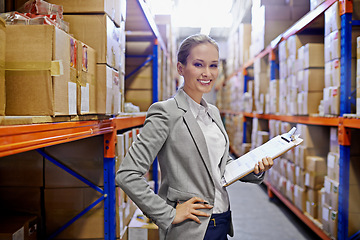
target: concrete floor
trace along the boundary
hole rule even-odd
[[[235,235],[233,238],[228,239],[241,240],[305,240],[315,240],[321,239],[295,215],[279,200],[276,198],[270,200],[267,194],[266,186],[248,183],[236,182],[228,187]]]

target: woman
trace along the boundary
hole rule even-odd
[[[228,195],[225,188],[221,184],[221,176],[223,176],[226,164],[232,160],[229,156],[229,141],[218,110],[215,106],[208,104],[202,97],[204,93],[210,92],[218,75],[219,50],[216,42],[208,36],[199,34],[188,37],[182,43],[178,52],[177,70],[184,78],[184,86],[180,88],[175,97],[165,101],[155,103],[149,108],[142,132],[128,152],[117,173],[116,180],[120,186],[145,214],[159,226],[160,239],[182,239],[186,240],[217,239],[227,239],[227,234],[233,235]],[[143,177],[150,167],[157,155],[161,171],[161,184],[158,195],[153,192]],[[241,181],[261,183],[263,179],[263,172],[269,169],[273,165],[272,158],[263,158],[254,168],[254,172],[242,178]]]

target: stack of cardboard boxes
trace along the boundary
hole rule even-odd
[[[98,114],[118,114],[123,110],[123,106],[125,63],[125,29],[126,1],[115,1],[109,0],[86,2],[80,0],[76,1],[64,1],[52,0],[48,2],[62,5],[64,9],[64,20],[70,23],[70,33],[77,39],[85,43],[94,48],[97,54],[96,63],[97,79],[102,82],[98,86],[98,98],[102,100],[97,107]]]
[[[240,68],[244,64],[249,60],[249,50],[251,42],[251,24],[245,23],[241,23],[237,26],[235,26],[233,31],[231,32],[227,42],[228,53],[226,57],[226,66],[227,75],[230,75]]]
[[[103,17],[96,15],[84,15],[78,19],[78,15],[71,15],[68,20],[72,21],[71,36],[55,25],[9,25],[8,28],[6,41],[9,46],[6,50],[6,107],[5,114],[11,116],[65,116],[91,114],[119,114],[122,110],[122,94],[123,74],[119,74],[120,62],[124,62],[125,33],[120,31],[106,14],[104,9],[105,5],[111,9],[105,9],[119,20],[118,24],[123,26],[124,31],[124,21],[120,22],[121,9],[126,9],[126,6],[111,6],[120,3],[120,1],[108,1],[100,3],[90,3],[82,1],[49,1],[55,4],[52,4],[42,1],[31,3],[34,4],[49,4],[55,6],[64,5],[65,12],[93,11],[98,13],[103,10]],[[62,21],[63,15],[59,11],[58,16]],[[114,67],[108,71],[105,66]],[[32,14],[31,18],[41,16]],[[121,43],[124,47],[121,55]],[[48,16],[53,15],[44,15],[44,20]],[[88,31],[89,27],[95,31]]]
[[[324,14],[325,18],[324,35],[324,40],[325,80],[325,87],[323,90],[323,96],[322,103],[320,107],[320,115],[340,115],[340,76],[341,60],[340,62],[341,54],[341,23],[339,11],[339,2],[336,2],[326,10]],[[356,37],[360,35],[359,29],[354,28],[352,29],[351,52],[351,88],[355,90],[356,79],[355,81],[356,51]],[[358,2],[354,0],[354,17],[358,14],[356,8]]]
[[[336,239],[337,237],[337,222],[339,187],[339,176],[340,172],[339,159],[340,158],[339,151],[340,151],[338,141],[338,132],[337,128],[330,128],[330,137],[329,152],[327,156],[327,175],[324,180],[324,187],[321,196],[321,201],[319,214],[322,213],[319,217],[323,225],[323,229],[333,237]]]
[[[236,115],[231,114],[227,114],[225,117],[225,128],[227,129],[229,140],[233,150],[238,154],[243,154],[242,152],[243,138],[243,128],[244,118],[242,114]]]
[[[326,165],[329,157],[326,157],[329,151],[329,144],[328,140],[330,135],[336,140],[330,140],[330,149],[334,148],[334,152],[337,145],[333,145],[337,139],[333,132],[336,128],[331,129],[331,135],[327,127],[305,125],[303,124],[296,124],[297,132],[304,140],[303,144],[284,154],[281,158],[274,161],[274,167],[270,170],[268,178],[269,182],[274,186],[298,208],[306,215],[318,225],[322,226],[322,196],[324,184],[327,178],[326,175],[338,173],[339,168],[336,168],[336,162],[330,166]],[[270,126],[270,135],[275,136],[282,132],[285,132],[293,126],[289,123],[272,120]]]
[[[291,35],[286,41],[282,41],[279,45],[279,74],[280,78],[279,85],[279,113],[285,115],[308,115],[317,112],[318,107],[322,94],[323,85],[322,81],[323,77],[323,44],[321,44],[323,38],[318,35]]]
[[[254,61],[254,100],[256,108],[256,112],[260,114],[263,114],[265,110],[265,97],[267,92],[268,92],[270,80],[269,77],[270,76],[269,71],[269,66],[268,62],[266,58],[259,58]]]

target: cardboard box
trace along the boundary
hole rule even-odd
[[[58,228],[62,226],[95,201],[102,195],[90,187],[84,187],[82,188],[67,188],[45,189],[44,192],[44,202],[46,222],[46,234],[48,235],[54,233]],[[100,239],[104,239],[104,202],[102,201],[93,208],[78,219],[61,232],[57,237],[60,239],[92,239],[96,238]],[[119,206],[116,204],[116,237],[119,238],[120,236],[119,213],[118,215]]]
[[[320,175],[325,175],[327,171],[326,162],[325,158],[317,156],[307,156],[306,159],[306,170],[309,172],[313,172]]]
[[[324,69],[305,69],[304,72],[303,79],[303,83],[299,89],[301,91],[309,92],[310,91],[322,91],[324,87]]]
[[[296,126],[297,130],[296,134],[300,134],[301,138],[305,141],[300,145],[311,149],[316,148],[322,150],[327,150],[324,156],[326,156],[329,151],[328,141],[329,137],[329,130],[327,127],[321,126],[317,126],[301,124],[297,124]]]
[[[322,188],[324,183],[324,179],[325,175],[324,174],[320,174],[313,172],[306,172],[305,175],[305,186],[309,187],[313,189],[317,189],[317,190]]]
[[[115,70],[108,66],[104,64],[97,64],[97,112],[100,114],[105,114],[109,115],[114,114],[118,114],[120,110],[121,103],[120,88],[120,80],[118,71]]]
[[[339,173],[340,169],[339,164],[339,157],[340,159],[339,153],[329,152],[327,158],[327,176],[332,180],[339,182]]]
[[[80,0],[49,0],[47,1],[53,4],[62,5],[64,13],[88,13],[86,14],[93,13],[99,13],[97,14],[106,13],[119,27],[121,20],[121,12],[122,10],[120,5],[120,1],[110,0],[86,0],[88,1]]]
[[[338,205],[339,189],[339,182],[332,180],[331,179],[332,183],[332,186],[330,194],[331,203],[330,207],[331,206],[333,210],[337,211],[338,209]]]
[[[309,148],[305,146],[299,145],[301,146],[298,146],[294,149],[295,153],[295,164],[299,166],[302,169],[306,169],[306,160],[307,156],[326,156],[328,153],[328,148]]]
[[[322,43],[309,43],[305,45],[304,52],[304,68],[319,67],[324,67],[324,44]]]
[[[295,178],[296,182],[295,180],[296,185],[297,185],[302,188],[305,188],[305,173],[303,169],[302,169],[298,166],[295,167],[295,172],[296,180]]]
[[[51,25],[13,25],[7,26],[6,71],[6,115],[48,115],[52,116],[59,115],[72,115],[76,114],[76,78],[71,78],[70,69],[70,36],[61,30]]]
[[[6,37],[6,26],[4,21],[1,17],[0,19],[0,116],[5,114],[6,91],[5,88],[5,55]]]
[[[337,229],[338,222],[338,212],[335,210],[331,210],[330,213],[329,223],[330,229],[329,227],[330,233],[330,234],[334,239],[338,239],[337,238],[338,227]]]
[[[311,215],[314,219],[318,218],[317,214],[318,212],[317,210],[318,204],[314,202],[306,201],[306,212],[310,214],[310,217]]]
[[[322,211],[322,216],[321,221],[323,225],[323,230],[328,233],[330,233],[330,216],[331,206],[330,208],[327,204],[323,204]]]
[[[297,100],[298,108],[298,115],[308,115],[316,113],[318,113],[318,107],[322,98],[323,98],[323,91],[318,91],[320,92],[300,92],[299,91]]]
[[[295,164],[291,162],[288,162],[286,166],[287,172],[287,177],[288,179],[291,183],[295,183],[296,181],[295,166]]]
[[[34,215],[41,216],[42,212],[42,189],[39,187],[0,187],[0,213],[9,212],[21,212]]]
[[[44,187],[44,177],[43,173],[44,169],[44,162],[43,158],[40,154],[35,151],[29,151],[22,153],[16,154],[3,157],[0,160],[0,186],[5,187]]]
[[[314,203],[318,204],[317,203],[321,200],[319,198],[318,200],[319,191],[321,190],[310,189],[312,188],[307,188],[307,201]]]
[[[306,205],[306,190],[304,188],[297,185],[295,185],[294,188],[294,202],[295,206],[299,208],[301,211],[305,211]]]
[[[341,21],[339,11],[339,4],[337,1],[329,7],[324,13],[325,24],[324,27],[324,35],[326,36],[332,32],[337,30],[341,29]]]
[[[295,56],[295,59],[298,59],[298,50],[303,46],[309,43],[320,43],[324,41],[323,37],[320,35],[311,35],[299,34],[298,34],[290,36],[286,41],[287,41],[287,47],[289,56]]]
[[[330,152],[337,153],[339,154],[339,150],[338,135],[338,128],[336,127],[331,127],[330,130]]]
[[[97,56],[97,63],[105,64],[118,70],[120,69],[120,54],[119,37],[120,31],[106,14],[93,14],[89,15],[64,15],[64,20],[70,23],[70,33],[74,35],[75,38],[95,49]]]
[[[286,183],[286,196],[293,204],[294,200],[294,184],[289,180],[287,180]]]
[[[134,214],[134,215],[129,224],[129,229],[128,240],[149,240],[158,239],[159,237],[159,232],[158,227],[154,223],[150,223],[149,221],[143,213],[138,209],[137,209]]]
[[[39,235],[38,231],[39,225],[37,216],[32,215],[16,214],[1,214],[0,221],[0,239],[33,240],[37,240]]]
[[[96,71],[96,53],[94,49],[80,41],[76,41],[77,43],[77,80],[77,112],[79,115],[86,114],[97,114],[96,101],[97,88]]]

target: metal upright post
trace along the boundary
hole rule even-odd
[[[244,67],[243,71],[244,83],[244,93],[246,93],[248,88],[248,84],[249,78],[250,78],[246,69]],[[247,128],[246,119],[244,119],[245,121],[243,123],[243,143],[246,143],[246,138]]]
[[[158,40],[156,39],[154,43],[153,50],[153,55],[152,59],[153,59],[152,73],[153,91],[152,90],[153,103],[159,101],[159,97],[158,96],[159,92],[158,90],[159,86],[158,79]],[[157,193],[158,193],[158,187],[159,189],[158,182],[158,162],[157,158],[156,158],[153,163],[152,167],[153,169],[152,170],[154,182],[154,192]]]
[[[343,115],[351,112],[351,55],[352,21],[352,15],[353,9],[351,0],[340,0],[341,28],[341,63],[340,102],[340,115],[343,116]],[[349,200],[349,177],[350,155],[350,131],[345,128],[340,123],[339,130],[340,158],[339,196],[338,222],[338,240],[348,239],[348,222]]]
[[[276,64],[276,56],[274,50],[272,49],[269,54],[270,70],[270,80],[275,80],[276,78],[276,72],[279,68],[279,66],[280,65]]]
[[[116,128],[114,131],[110,133],[104,135],[104,161],[103,165],[104,171],[103,170],[104,176],[104,190],[105,194],[104,207],[104,240],[116,240],[116,199],[115,176],[115,146]]]

